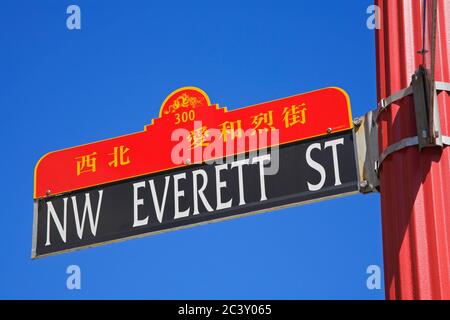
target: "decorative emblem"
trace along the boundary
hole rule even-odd
[[[183,93],[183,94],[176,98],[173,102],[164,113],[167,114],[176,112],[178,109],[183,108],[194,108],[199,105],[201,105],[204,103],[204,99],[192,96],[190,96],[186,93]]]
[[[198,88],[190,86],[181,88],[171,93],[165,100],[162,104],[160,110],[159,116],[161,117],[174,114],[179,114],[183,112],[187,112],[196,108],[207,106],[211,105],[210,99],[205,92]]]

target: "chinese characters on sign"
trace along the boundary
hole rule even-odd
[[[79,176],[83,173],[92,172],[96,172],[96,158],[97,152],[90,153],[92,154],[76,157],[75,159],[77,160],[76,164],[76,168],[77,176]]]
[[[93,152],[90,154],[76,157],[76,172],[77,176],[88,173],[95,173],[97,170],[97,152]],[[131,150],[125,146],[113,147],[114,152],[107,154],[112,157],[112,161],[108,162],[108,166],[116,168],[120,166],[124,166],[131,163],[129,156],[126,154]]]
[[[307,110],[304,103],[299,106],[297,105],[293,105],[290,107],[285,107],[283,113],[283,119],[285,123],[285,127],[288,128],[300,124],[305,124],[306,122],[306,110]]]
[[[352,129],[351,115],[348,96],[342,89],[332,87],[254,105],[240,109],[230,110],[211,103],[206,93],[195,87],[185,87],[173,92],[162,104],[159,117],[146,126],[144,131],[76,147],[48,153],[40,159],[35,169],[35,199],[103,184],[170,169],[180,168],[188,164],[200,164],[206,162],[214,157],[214,152],[208,153],[204,151],[212,145],[224,144],[223,151],[219,156],[227,156],[236,154],[237,150],[229,147],[230,142],[244,147],[238,152],[248,152],[255,149],[247,142],[255,136],[258,142],[258,149],[326,135]],[[178,139],[185,139],[188,146],[186,154],[180,156],[181,160],[174,161],[173,151],[179,141],[174,135],[177,129],[184,130],[184,134]],[[272,134],[278,134],[278,139],[268,139],[264,142],[263,136],[272,137]],[[198,152],[200,157],[194,157]]]
[[[279,122],[283,124],[286,129],[293,127],[297,125],[302,125],[306,124],[306,104],[302,103],[301,105],[291,105],[293,106],[283,108],[283,113],[277,114],[280,118]],[[250,135],[264,134],[270,131],[278,130],[278,127],[274,125],[274,111],[270,109],[269,111],[250,116],[251,122]],[[217,137],[224,142],[238,138],[242,138],[245,134],[242,125],[242,120],[238,120],[234,121],[226,121],[218,125],[221,134]],[[213,128],[208,128],[206,125],[189,132],[187,138],[190,143],[190,149],[208,146],[210,142],[211,132]],[[178,120],[174,123],[178,125]]]

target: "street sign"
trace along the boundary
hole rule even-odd
[[[44,156],[38,163],[35,170],[34,219],[32,257],[39,257],[67,251],[250,214],[287,206],[358,192],[358,178],[349,100],[345,92],[337,88],[328,88],[231,111],[212,105],[204,92],[194,87],[186,87],[172,93],[162,105],[160,115],[142,132],[50,153]]]

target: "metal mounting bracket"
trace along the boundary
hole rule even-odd
[[[380,100],[378,104],[378,111],[377,120],[379,115],[387,109],[394,103],[404,98],[405,97],[413,94],[413,90],[412,86],[410,86],[406,88],[401,90],[386,98]]]
[[[412,136],[414,137],[409,137],[401,140],[393,144],[392,144],[385,149],[380,156],[378,162],[378,167],[380,167],[383,161],[390,155],[403,149],[410,147],[419,145],[419,137],[417,136]],[[450,146],[450,137],[448,136],[442,136],[443,145],[446,146]]]
[[[358,169],[360,185],[360,192],[365,194],[378,191],[379,187],[379,181],[377,172],[378,150],[378,129],[376,120],[377,110],[371,111],[362,117],[354,119],[354,122],[356,147],[358,163]]]
[[[442,82],[434,82],[432,86],[428,85],[430,81],[427,78],[426,70],[421,66],[412,77],[411,85],[409,87],[399,91],[392,95],[380,101],[378,105],[378,113],[376,119],[378,121],[380,115],[394,103],[410,95],[413,95],[418,144],[420,150],[426,147],[443,147],[443,139],[440,124],[438,101],[437,94],[441,91],[445,91],[450,92],[450,83]]]
[[[397,92],[386,98],[380,100],[378,104],[378,111],[377,120],[379,115],[387,109],[394,103],[404,98],[405,97],[413,94],[413,88],[414,87],[410,86]],[[445,91],[450,93],[450,83],[436,81],[435,83],[435,87],[436,91]]]
[[[380,167],[383,162],[388,156],[405,148],[415,146],[419,144],[419,138],[416,136],[412,137],[409,137],[401,140],[395,143],[390,145],[383,151],[379,157],[378,163],[378,167]]]
[[[411,86],[413,90],[414,105],[417,134],[419,149],[421,150],[426,147],[443,146],[442,141],[439,114],[436,91],[429,93],[428,86],[428,82],[425,69],[421,66],[412,77]],[[429,99],[431,95],[434,95],[433,99]]]
[[[356,148],[357,149],[359,172],[361,184],[359,189],[363,193],[368,193],[378,191],[379,187],[379,170],[383,162],[392,154],[408,147],[418,146],[420,150],[424,147],[437,146],[450,146],[450,137],[441,135],[437,99],[437,93],[444,91],[450,94],[450,83],[444,82],[435,82],[435,95],[433,108],[433,112],[430,113],[427,104],[426,77],[423,69],[419,69],[413,77],[410,87],[401,90],[379,102],[377,110],[370,111],[365,115],[354,120]],[[378,150],[378,122],[380,114],[389,108],[394,103],[409,95],[413,95],[414,101],[414,109],[416,117],[417,136],[409,137],[401,140],[389,146],[380,154]],[[430,135],[429,127],[431,123],[434,128],[434,132]],[[433,119],[433,121],[429,121],[430,114]]]

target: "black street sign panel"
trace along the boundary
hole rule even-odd
[[[37,200],[35,204],[32,257],[35,258],[77,249],[161,232],[275,209],[281,207],[321,200],[347,194],[357,193],[358,189],[358,179],[353,132],[351,131],[282,146],[278,149],[226,159],[221,163],[205,164],[154,174],[116,183]]]

